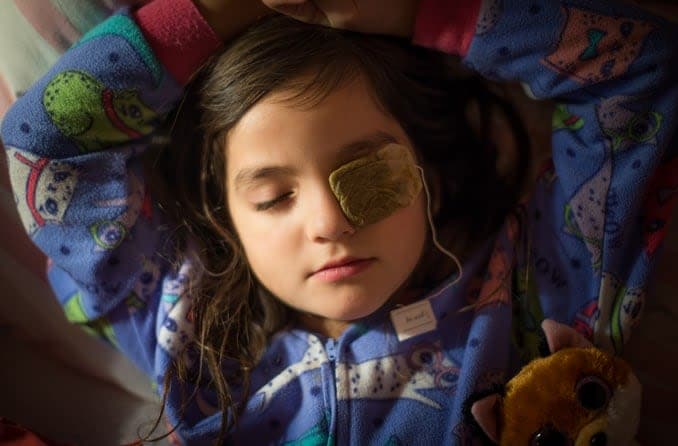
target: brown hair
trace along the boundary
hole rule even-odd
[[[361,75],[373,89],[375,102],[401,124],[419,154],[429,180],[435,179],[434,195],[440,206],[433,220],[444,244],[461,254],[494,233],[516,201],[527,162],[527,137],[511,107],[489,91],[476,76],[458,76],[458,65],[450,56],[414,46],[399,39],[359,34],[303,24],[282,16],[265,19],[244,33],[200,72],[192,82],[177,112],[167,120],[171,129],[171,144],[152,158],[154,183],[164,183],[153,191],[166,212],[179,224],[176,232],[178,241],[195,240],[205,272],[192,298],[200,366],[205,365],[210,375],[207,384],[215,387],[222,411],[221,441],[236,422],[240,403],[233,390],[247,399],[249,373],[254,367],[272,335],[292,322],[292,313],[281,302],[261,290],[246,262],[245,256],[226,209],[224,136],[254,104],[273,91],[290,90],[295,105],[312,107],[336,88]],[[490,142],[477,135],[487,135],[488,118],[499,109],[513,125],[521,151],[510,179],[501,177],[495,168],[496,154]],[[436,268],[419,268],[413,279],[419,287],[430,287],[454,270],[432,249],[422,263]],[[465,112],[472,101],[477,101],[482,119],[480,132],[473,132]],[[181,379],[199,379],[180,357],[171,371]],[[224,376],[222,366],[226,360],[239,366],[233,376]],[[169,377],[165,386],[165,397],[169,391]]]

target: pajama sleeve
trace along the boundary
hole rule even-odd
[[[158,303],[160,278],[167,270],[168,223],[153,201],[142,167],[142,157],[159,123],[181,96],[183,87],[189,78],[221,43],[190,0],[152,1],[140,9],[121,11],[93,29],[63,55],[54,67],[13,105],[3,121],[2,132],[16,204],[23,224],[30,237],[50,259],[50,280],[68,315],[79,322],[100,320],[124,303],[132,308],[144,306],[146,315],[153,316]]]
[[[553,118],[552,161],[542,168],[533,194],[524,207],[525,236],[520,247],[518,273],[530,278],[539,310],[532,311],[534,318],[550,317],[573,326],[603,348],[620,352],[642,311],[652,273],[678,191],[678,146],[675,134],[678,101],[677,26],[622,2],[598,1],[563,1],[487,0],[480,2],[421,0],[414,35],[415,43],[462,56],[463,63],[490,79],[520,81],[535,98],[554,100],[557,104]]]

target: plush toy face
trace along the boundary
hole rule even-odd
[[[492,440],[504,446],[623,446],[635,444],[634,439],[639,423],[641,388],[629,365],[621,359],[596,348],[573,328],[551,320],[544,320],[542,326],[551,352],[550,356],[534,360],[528,364],[506,384],[504,395],[492,394],[473,403],[471,412],[478,424]]]
[[[500,437],[500,445],[565,446],[594,446],[630,444],[637,430],[640,402],[640,385],[627,364],[620,359],[594,348],[568,348],[542,359],[536,360],[525,366],[521,373],[508,383],[503,401],[502,431]]]

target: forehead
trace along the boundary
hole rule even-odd
[[[400,125],[379,106],[373,98],[372,91],[364,80],[357,78],[339,87],[311,106],[290,100],[296,93],[281,91],[272,93],[253,106],[227,134],[225,141],[227,172],[231,176],[237,170],[263,164],[287,164],[303,161],[316,161],[335,156],[353,142],[375,138],[378,134],[389,135],[404,144],[409,142]]]

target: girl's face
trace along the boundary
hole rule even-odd
[[[386,302],[397,291],[401,291],[421,256],[426,238],[425,196],[421,192],[412,204],[371,225],[355,229],[348,221],[331,190],[328,178],[331,171],[392,141],[413,148],[411,143],[398,123],[379,109],[363,80],[358,79],[336,90],[315,107],[296,107],[285,91],[270,94],[250,109],[227,135],[226,142],[228,209],[252,270],[262,284],[278,298],[302,313],[310,326],[331,335],[338,335],[348,322],[371,314]]]

